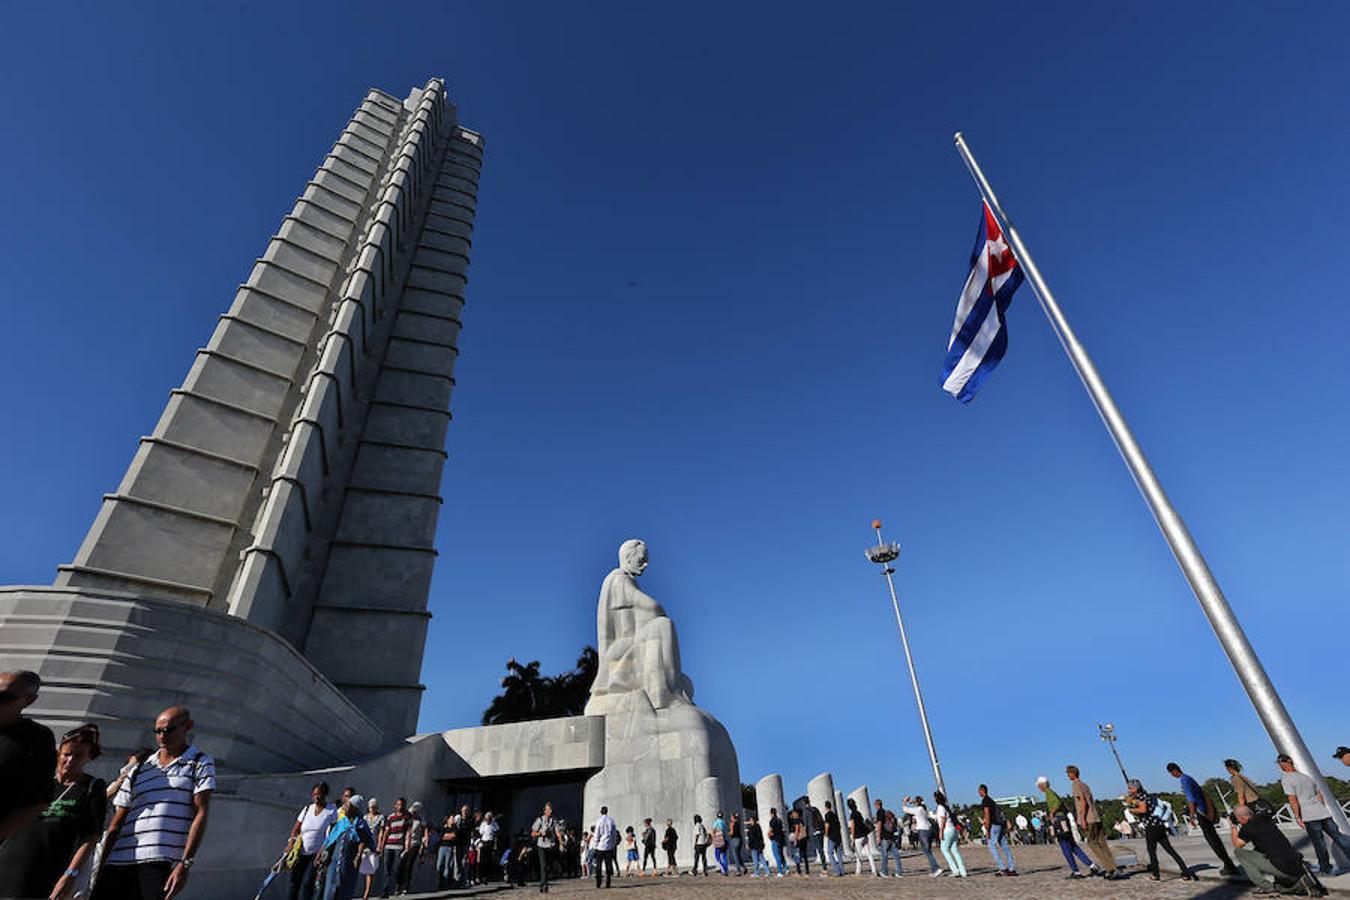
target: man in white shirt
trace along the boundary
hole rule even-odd
[[[1313,778],[1304,773],[1297,772],[1291,757],[1281,753],[1277,758],[1277,764],[1282,771],[1281,782],[1296,822],[1307,831],[1317,857],[1320,871],[1325,875],[1335,874],[1335,868],[1330,858],[1325,842],[1325,837],[1329,837],[1346,852],[1350,854],[1350,836],[1342,834],[1339,830],[1324,797]]]
[[[604,873],[604,887],[609,888],[616,866],[615,854],[619,838],[619,834],[616,822],[609,816],[607,806],[602,806],[594,827],[593,846],[595,850],[595,860],[594,871],[597,889],[601,887],[602,869]]]
[[[94,900],[173,900],[186,886],[193,860],[206,831],[210,798],[216,786],[214,760],[187,741],[193,722],[188,709],[176,705],[161,712],[155,722],[154,731],[159,748],[124,781],[113,801],[114,813],[103,842],[104,865],[95,887]]]

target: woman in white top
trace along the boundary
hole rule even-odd
[[[299,846],[290,873],[288,900],[313,898],[314,880],[312,869],[315,857],[322,847],[327,830],[337,817],[337,808],[328,801],[329,785],[322,781],[313,785],[311,793],[312,802],[301,809],[286,843],[287,854],[297,851],[294,845],[298,838]]]
[[[939,831],[941,835],[941,850],[951,869],[952,874],[958,877],[968,877],[965,864],[958,845],[958,832],[954,820],[954,816],[950,808],[946,796],[940,791],[934,791],[935,811]]]
[[[365,876],[365,883],[362,900],[368,900],[373,884],[373,878],[378,871],[381,863],[380,854],[375,848],[366,848],[362,854],[359,873]],[[368,811],[364,817],[372,833],[377,839],[385,826],[386,818],[380,811],[378,798],[371,797],[367,802]]]
[[[931,846],[933,834],[933,823],[929,812],[924,804],[924,799],[920,796],[914,798],[906,797],[902,806],[902,811],[913,818],[915,837],[926,857],[930,867],[930,874],[934,877],[941,875],[943,871],[931,851]]]

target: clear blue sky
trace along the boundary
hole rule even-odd
[[[977,217],[977,195],[950,142],[963,128],[1197,538],[1318,758],[1349,738],[1343,661],[1348,582],[1345,249],[1350,102],[1344,89],[1345,4],[935,4],[583,4],[215,4],[213,9],[11,5],[0,44],[9,123],[1,147],[0,281],[5,297],[0,356],[7,438],[0,445],[0,582],[48,583],[79,541],[251,265],[369,85],[401,94],[435,73],[448,77],[465,123],[486,134],[487,152],[446,474],[422,729],[475,724],[512,654],[561,671],[593,637],[595,594],[621,539],[643,536],[653,556],[644,584],[673,614],[699,701],[730,727],[746,782],[778,770],[794,793],[822,769],[887,799],[931,782],[888,599],[863,553],[875,515],[904,547],[898,581],[950,786],[964,800],[985,780],[999,793],[1031,792],[1034,778],[1076,760],[1101,793],[1117,779],[1093,723],[1116,721],[1128,766],[1160,785],[1170,758],[1205,776],[1234,754],[1261,780],[1274,777],[1270,746],[1115,451],[1026,288],[1013,304],[1009,355],[973,405],[963,408],[938,389],[938,372]]]

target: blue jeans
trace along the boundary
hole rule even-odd
[[[931,850],[932,838],[932,829],[921,829],[916,831],[916,837],[919,844],[927,859],[931,872],[942,870]]]
[[[988,844],[991,854],[997,867],[1001,871],[1012,871],[1016,868],[1008,839],[1006,835],[1004,825],[991,825],[989,833]],[[1002,858],[1000,854],[1000,847],[1002,851]],[[1003,858],[1006,857],[1006,864]]]
[[[782,875],[786,872],[786,868],[783,853],[783,845],[776,841],[771,841],[772,854],[777,868],[778,874]]]
[[[1323,873],[1331,871],[1332,867],[1331,862],[1325,842],[1324,835],[1340,846],[1343,851],[1350,853],[1350,836],[1343,835],[1339,830],[1333,818],[1328,818],[1320,820],[1304,820],[1304,824],[1318,860],[1319,868]]]
[[[458,871],[457,848],[452,844],[442,843],[437,850],[436,869],[438,879],[442,882],[458,881]]]
[[[356,867],[352,864],[352,860],[344,860],[345,853],[334,852],[327,867],[323,891],[322,900],[336,900],[349,898],[354,894],[358,874]]]
[[[1062,837],[1057,838],[1062,853],[1072,872],[1077,873],[1078,869],[1075,861],[1075,857],[1086,866],[1092,868],[1094,864],[1072,838]]]
[[[397,871],[401,849],[386,848],[383,855],[382,866],[384,872],[383,889],[383,894],[387,895],[393,893],[396,886]]]
[[[761,851],[757,849],[751,849],[753,871],[753,875],[757,876],[762,865],[764,873],[766,877],[770,875],[770,870],[768,862]]]
[[[728,858],[725,846],[718,848],[714,848],[714,854],[715,860],[724,876],[728,874]]]
[[[732,864],[737,868],[738,872],[743,874],[746,870],[744,862],[744,858],[741,851],[742,845],[742,838],[733,837],[730,842],[731,851],[730,856]]]
[[[808,855],[819,859],[820,866],[824,869],[827,868],[824,845],[824,837],[819,833],[812,833],[808,838],[807,851]]]
[[[902,866],[900,850],[896,842],[890,839],[883,839],[879,841],[879,846],[881,857],[881,874],[884,876],[889,876],[889,858],[893,853],[896,863],[896,876],[902,875]]]
[[[830,864],[832,865],[837,876],[843,876],[843,856],[841,844],[827,838],[826,843]]]

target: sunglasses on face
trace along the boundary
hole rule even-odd
[[[160,736],[165,735],[183,726],[182,722],[169,725],[170,726],[157,727],[153,730],[155,735]]]

